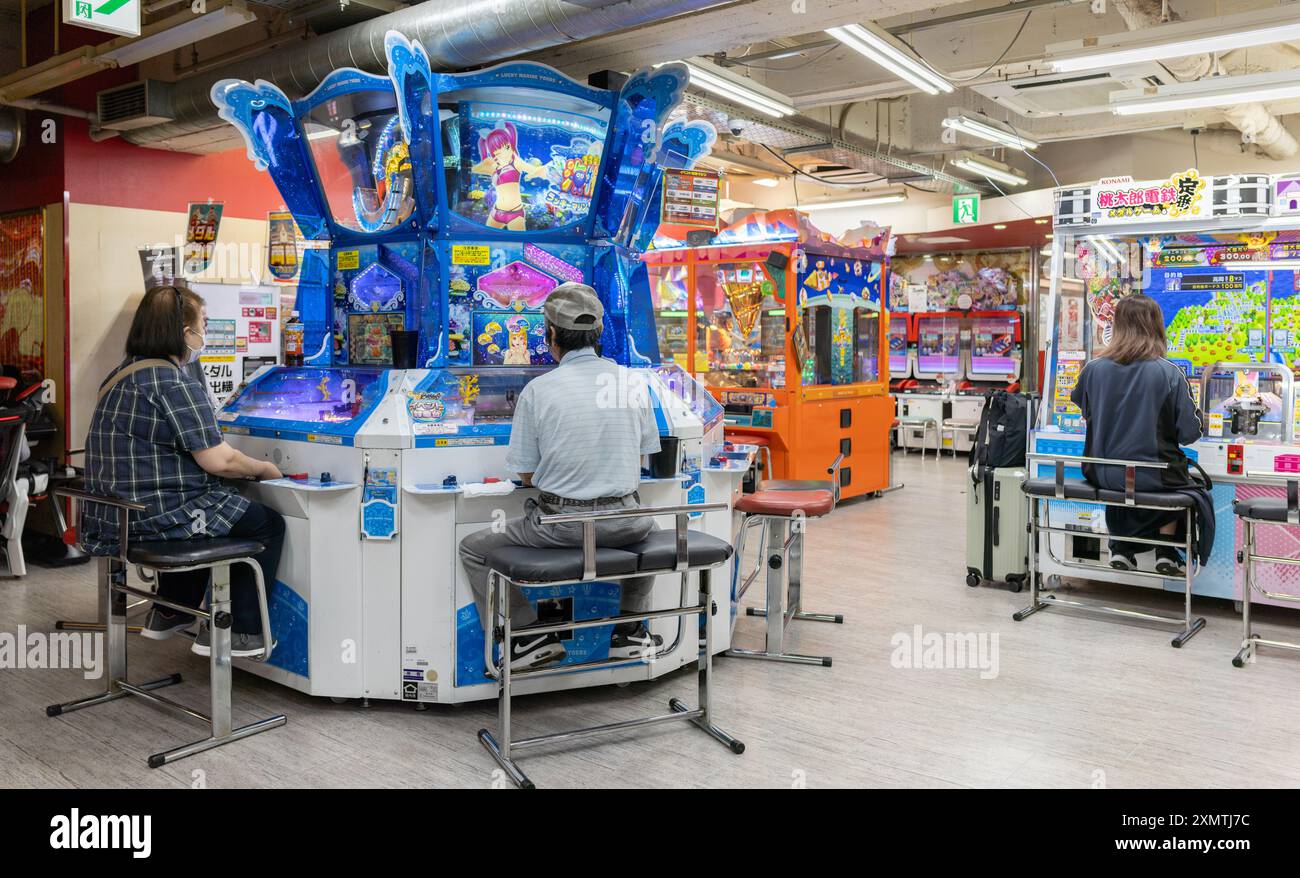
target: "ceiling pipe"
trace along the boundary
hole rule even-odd
[[[1300,145],[1275,116],[1258,102],[1220,108],[1225,120],[1242,132],[1244,140],[1255,145],[1270,158],[1279,160],[1291,158],[1300,150]],[[1134,31],[1165,24],[1161,0],[1116,0],[1115,5],[1129,30]],[[1216,72],[1216,61],[1210,54],[1201,54],[1181,58],[1165,59],[1160,62],[1179,81],[1195,81]],[[1171,13],[1170,20],[1176,20],[1177,16]]]
[[[422,43],[435,70],[459,70],[487,64],[717,6],[729,5],[737,0],[513,0],[430,0],[345,28],[257,60],[224,67],[176,82],[172,95],[172,122],[123,133],[126,140],[139,145],[158,145],[223,126],[209,97],[211,85],[224,78],[270,81],[295,100],[309,93],[333,70],[347,66],[378,74],[386,71],[384,36],[392,29]]]

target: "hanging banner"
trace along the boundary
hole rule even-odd
[[[206,202],[189,204],[186,232],[186,242],[184,252],[184,273],[189,274],[197,274],[206,270],[211,260],[223,210],[223,204],[218,202]]]
[[[278,282],[288,281],[296,277],[300,266],[299,249],[299,238],[296,224],[291,213],[287,211],[273,211],[268,214],[268,269],[273,279]]]
[[[701,170],[665,169],[661,213],[661,223],[666,224],[710,229],[716,231],[719,227],[719,203],[720,177],[717,172]]]

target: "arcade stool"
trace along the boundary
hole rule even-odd
[[[762,472],[763,477],[768,479],[776,477],[773,466],[771,448],[771,439],[767,434],[755,433],[749,433],[738,431],[728,431],[724,426],[724,436],[727,441],[738,444],[747,444],[759,447],[764,461]]]
[[[1260,646],[1300,651],[1300,643],[1264,639],[1253,633],[1251,626],[1251,600],[1253,591],[1272,599],[1287,602],[1300,602],[1300,596],[1286,593],[1269,591],[1257,584],[1255,574],[1256,562],[1290,566],[1300,566],[1300,559],[1256,554],[1256,525],[1289,526],[1300,525],[1300,483],[1295,479],[1285,479],[1286,498],[1260,497],[1235,500],[1233,510],[1243,525],[1243,549],[1237,552],[1236,561],[1244,566],[1243,591],[1241,600],[1243,628],[1241,647],[1231,663],[1238,668],[1253,660]],[[1249,474],[1262,479],[1276,478],[1275,472]]]
[[[839,470],[844,454],[839,454],[828,470],[831,480],[770,480],[761,482],[754,493],[742,495],[735,502],[735,509],[743,514],[736,554],[735,577],[739,579],[747,533],[751,523],[766,524],[757,563],[735,590],[737,602],[742,598],[759,574],[765,559],[767,568],[765,605],[762,609],[746,608],[746,615],[767,618],[765,647],[762,651],[731,647],[727,652],[728,656],[831,666],[832,657],[802,655],[783,652],[786,624],[795,619],[843,624],[843,615],[804,612],[802,608],[802,564],[805,520],[829,515],[839,500],[840,491]]]
[[[233,564],[247,564],[253,569],[266,647],[258,661],[268,660],[273,648],[262,570],[253,558],[263,551],[264,545],[253,540],[230,538],[129,542],[129,513],[146,511],[143,505],[68,487],[53,488],[56,495],[112,507],[118,510],[119,548],[117,555],[99,556],[100,616],[105,634],[108,666],[105,693],[46,707],[46,714],[51,717],[133,695],[210,725],[209,737],[147,757],[152,768],[286,724],[285,715],[272,716],[238,728],[231,728],[231,621],[230,572]],[[130,683],[127,678],[127,595],[132,595],[209,621],[210,629],[210,664],[209,695],[211,714],[204,714],[155,693],[159,689],[182,681],[179,672],[145,683]],[[127,584],[127,568],[131,563],[152,572],[180,572],[204,569],[211,570],[211,596],[208,609],[176,603]]]
[[[681,720],[689,721],[737,754],[744,753],[744,744],[712,723],[711,693],[713,616],[717,611],[711,589],[711,572],[732,558],[731,544],[688,527],[691,514],[729,508],[724,502],[691,505],[600,510],[544,515],[537,519],[542,526],[580,522],[583,530],[582,548],[537,548],[504,545],[487,555],[489,570],[486,601],[494,619],[485,642],[485,665],[499,682],[497,735],[483,728],[476,735],[514,784],[527,790],[535,787],[514,760],[515,750],[632,728]],[[702,640],[697,648],[696,636],[685,637],[679,620],[677,637],[656,659],[675,654],[684,644],[698,652],[698,707],[691,708],[677,698],[670,698],[668,713],[527,738],[512,737],[512,687],[517,679],[530,679],[628,665],[625,658],[511,671],[506,645],[516,638],[692,615],[699,615]],[[514,632],[511,621],[510,585],[554,587],[598,580],[604,582],[669,573],[681,574],[680,607],[531,626]],[[604,520],[673,514],[676,524],[674,531],[656,531],[640,543],[613,548],[596,546],[596,523]],[[690,573],[698,573],[697,601],[689,602]]]

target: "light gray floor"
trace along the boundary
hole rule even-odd
[[[908,487],[877,500],[853,501],[810,527],[805,574],[805,609],[845,613],[846,625],[796,622],[789,650],[835,656],[832,669],[722,658],[715,667],[717,721],[749,745],[739,758],[694,729],[678,725],[524,754],[522,764],[539,786],[759,787],[898,786],[1294,786],[1300,784],[1300,703],[1300,658],[1272,651],[1246,670],[1231,667],[1240,629],[1231,603],[1197,599],[1209,625],[1180,651],[1169,647],[1169,632],[1047,610],[1020,624],[1010,618],[1028,599],[998,588],[964,586],[964,462],[897,455],[897,474]],[[418,712],[400,704],[333,705],[237,672],[236,723],[279,711],[289,716],[288,726],[151,771],[145,755],[200,736],[198,727],[132,699],[51,720],[43,707],[96,689],[76,671],[0,669],[0,786],[264,787],[295,786],[491,787],[494,766],[474,735],[495,716],[491,703]],[[530,697],[516,702],[517,733],[526,735],[660,712],[669,696],[693,697],[693,677],[679,674],[649,684]],[[0,632],[49,629],[58,617],[85,617],[95,609],[90,567],[61,572],[37,569],[25,580],[0,582]],[[918,624],[923,633],[997,635],[998,673],[986,680],[976,668],[912,669],[891,663],[895,636],[912,637]],[[140,680],[178,669],[188,677],[175,696],[203,705],[207,665],[178,640],[160,644],[132,639],[132,676]],[[1177,594],[1082,584],[1075,591],[1131,605],[1181,612]],[[1300,640],[1300,613],[1265,608],[1257,614],[1264,635]],[[740,617],[740,645],[760,646],[762,620]]]

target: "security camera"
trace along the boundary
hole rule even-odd
[[[747,125],[746,121],[738,119],[731,119],[728,123],[728,127],[731,134],[737,136],[743,133],[744,130]]]

